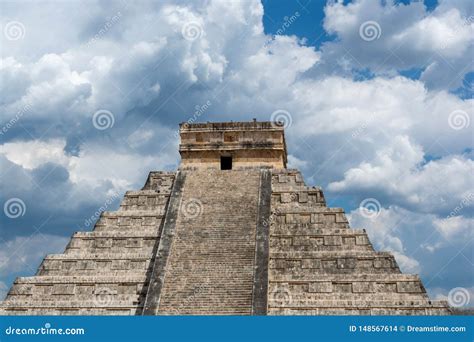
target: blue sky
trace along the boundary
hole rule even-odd
[[[0,7],[1,40],[0,91],[0,202],[4,208],[14,200],[21,205],[19,218],[4,209],[0,214],[0,298],[17,275],[33,275],[45,253],[62,252],[73,231],[90,229],[85,222],[108,198],[142,186],[150,170],[175,170],[179,162],[176,133],[179,121],[269,120],[280,112],[285,121],[290,165],[302,171],[308,184],[322,186],[329,206],[343,206],[354,228],[366,228],[376,249],[393,251],[403,271],[420,274],[432,298],[445,298],[451,289],[461,286],[474,295],[473,262],[473,123],[473,6],[470,1],[314,1],[200,1],[90,2],[85,7],[78,1],[61,2],[1,2]],[[360,205],[374,205],[374,215],[366,215]]]

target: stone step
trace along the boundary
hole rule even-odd
[[[277,203],[273,209],[272,207],[272,213],[279,214],[310,214],[314,213],[321,214],[345,214],[344,208],[334,207],[326,207],[316,206],[312,207],[295,205],[290,203]]]
[[[181,309],[183,308],[167,308],[159,310],[158,315],[251,315],[251,310],[246,307],[242,308],[236,308],[232,306],[227,307],[205,308],[198,308],[192,307]]]
[[[312,208],[306,211],[300,210],[280,210],[276,212],[272,212],[273,224],[277,225],[282,224],[292,224],[299,223],[310,224],[308,223],[319,224],[323,228],[326,224],[330,224],[330,226],[325,226],[328,228],[332,227],[339,228],[348,227],[348,221],[343,212],[316,212],[316,208]]]
[[[0,315],[27,316],[35,315],[48,316],[62,315],[73,316],[77,315],[84,316],[97,316],[101,315],[124,316],[135,315],[140,313],[140,308],[136,305],[130,307],[120,308],[79,308],[61,307],[39,308],[32,307],[24,308],[11,308],[7,310],[2,310],[0,307]]]
[[[118,225],[102,224],[97,224],[91,232],[110,234],[121,234],[125,235],[130,234],[143,232],[145,234],[149,234],[154,235],[150,232],[156,232],[157,234],[161,225],[162,219],[158,219],[155,224],[148,225],[148,223],[144,221],[140,221],[138,225],[126,225],[128,226],[123,225],[119,226]],[[142,223],[147,223],[147,225],[142,225]]]
[[[348,251],[342,250],[337,252],[331,251],[309,251],[279,252],[270,252],[269,270],[272,280],[286,276],[289,278],[299,279],[304,276],[319,277],[323,274],[351,273],[355,272],[366,273],[400,273],[398,266],[392,254],[385,252]]]
[[[148,211],[163,210],[167,203],[169,199],[169,192],[165,194],[154,191],[148,190],[141,191],[127,192],[124,197],[120,205],[119,211]]]
[[[132,238],[157,238],[158,233],[159,231],[158,227],[146,227],[148,228],[135,231],[125,231],[119,228],[117,229],[113,229],[102,231],[77,232],[73,234],[72,238],[80,239],[113,238],[111,239],[120,238],[125,238],[123,239]]]
[[[306,188],[302,189],[281,189],[281,191],[272,191],[272,204],[275,205],[283,203],[289,203],[294,205],[303,206],[326,207],[326,203],[322,192],[320,189]]]
[[[174,181],[176,173],[174,172],[169,172],[153,171],[149,173],[149,174],[146,182],[142,190],[151,190],[170,191]]]
[[[73,238],[63,254],[72,255],[97,254],[110,253],[116,251],[120,251],[126,254],[131,253],[152,253],[154,247],[158,238],[151,237],[147,238],[138,238],[106,238],[84,239],[79,239]]]
[[[317,243],[309,245],[300,245],[296,246],[294,245],[289,245],[285,242],[281,243],[282,242],[276,242],[271,238],[270,245],[274,250],[282,252],[295,251],[362,251],[360,252],[372,251],[374,250],[371,245],[354,245],[350,244],[334,245],[326,245]]]
[[[361,259],[366,258],[370,259],[373,258],[394,258],[392,254],[393,253],[381,251],[367,252],[341,251],[332,252],[320,251],[300,251],[288,252],[270,251],[270,258],[273,259],[298,259],[311,258],[328,259],[341,258],[356,257]]]
[[[323,279],[319,279],[315,280],[309,275],[313,281],[319,282],[323,281],[342,282],[377,282],[382,283],[391,282],[395,282],[399,281],[404,282],[421,281],[418,275],[399,273],[401,274],[388,274],[382,278],[377,274],[353,274],[349,275],[345,274],[336,274],[328,275]],[[301,283],[301,280],[273,280],[273,279],[269,281],[272,284],[288,284],[293,282],[297,283]]]
[[[176,222],[175,235],[167,265],[158,313],[174,312],[177,307],[185,312],[197,314],[211,312],[226,314],[251,313],[254,273],[256,228],[260,175],[259,170],[247,171],[207,171],[187,172],[181,201],[184,205],[191,201],[198,201],[202,213],[196,217],[186,217],[185,212],[180,211]],[[193,305],[189,304],[191,293]]]
[[[7,298],[3,303],[3,308],[42,307],[59,306],[68,308],[67,303],[74,303],[78,302],[83,303],[88,306],[87,302],[93,301],[96,306],[107,306],[115,302],[127,301],[129,305],[135,305],[143,300],[146,289],[146,278],[143,273],[134,274],[129,272],[120,276],[115,274],[111,274],[107,276],[38,276],[21,278],[17,278],[9,293]]]
[[[131,309],[137,307],[137,303],[135,303],[131,300],[127,298],[119,298],[110,300],[110,303],[104,302],[105,305],[101,305],[100,300],[76,300],[72,299],[60,300],[49,300],[51,301],[42,300],[27,302],[17,302],[5,303],[4,310],[8,310],[8,308],[20,309],[22,308],[41,309],[52,308],[50,309],[61,308],[66,308],[70,309],[79,308],[88,308],[95,309],[103,307],[107,307],[107,309],[122,308],[126,308]]]
[[[331,235],[311,234],[296,234],[292,235],[286,234],[277,235],[273,234],[270,235],[270,247],[272,252],[287,252],[329,250],[333,247],[336,251],[337,249],[344,250],[351,250],[358,251],[362,250],[373,251],[373,248],[366,234],[335,234]]]
[[[154,208],[150,210],[134,210],[104,211],[99,219],[99,223],[103,219],[122,219],[124,220],[129,219],[129,220],[137,218],[138,219],[142,219],[152,217],[152,218],[157,217],[162,218],[165,213],[165,206],[159,206],[159,208]]]
[[[329,275],[322,278],[315,278],[308,275],[299,279],[291,278],[272,280],[269,285],[269,294],[287,293],[294,298],[312,299],[327,296],[337,296],[341,295],[348,296],[364,296],[370,299],[377,295],[385,296],[384,299],[388,299],[393,298],[393,295],[406,296],[414,296],[418,299],[428,298],[425,290],[418,276],[413,275],[393,274],[388,274],[382,278],[380,276],[362,277],[359,275],[349,275],[338,274],[336,275]]]
[[[144,272],[149,268],[152,255],[151,253],[98,253],[90,254],[86,253],[82,254],[78,253],[62,254],[56,254],[48,255],[43,261],[38,270],[38,275],[55,274],[61,273],[65,275],[78,274],[90,274],[92,270],[96,272],[126,271],[141,270]]]
[[[388,295],[384,293],[323,293],[304,293],[298,294],[292,293],[289,295],[289,299],[284,299],[283,294],[276,290],[274,293],[270,292],[269,297],[269,301],[271,301],[273,305],[279,307],[282,301],[288,301],[288,304],[295,306],[299,306],[304,307],[311,306],[312,303],[316,303],[320,301],[336,301],[340,300],[345,301],[359,301],[363,300],[376,301],[384,301],[388,298],[392,301],[418,302],[422,298],[429,300],[428,295],[391,293]]]
[[[432,301],[427,299],[421,300],[369,300],[365,299],[355,300],[316,300],[305,305],[297,302],[293,303],[288,300],[275,300],[271,299],[269,302],[269,307],[274,308],[285,308],[309,310],[323,308],[331,309],[344,308],[354,308],[363,309],[376,308],[387,309],[391,308],[395,309],[408,308],[424,308],[428,307],[435,308],[444,308],[447,302],[443,301]]]
[[[71,261],[94,260],[105,260],[109,261],[114,260],[146,260],[150,258],[150,255],[147,253],[120,253],[114,252],[116,253],[85,253],[81,256],[68,254],[48,254],[44,260],[60,260]]]
[[[303,315],[307,316],[322,315],[372,315],[376,316],[401,315],[450,315],[451,311],[445,302],[437,303],[435,300],[419,306],[412,305],[402,306],[396,303],[401,303],[396,301],[395,301],[393,304],[381,302],[369,307],[361,305],[361,306],[355,305],[349,306],[329,307],[325,306],[321,307],[316,306],[296,308],[292,307],[288,308],[269,307],[268,311],[268,315]]]
[[[132,271],[140,271],[144,274],[149,275],[150,271],[149,267],[149,263],[137,263],[132,263],[123,266],[119,265],[116,266],[112,264],[105,267],[92,266],[88,269],[84,269],[79,266],[77,268],[65,269],[42,269],[38,271],[37,275],[40,276],[75,276],[73,275],[82,276],[92,276],[97,275],[98,272],[106,272],[114,275],[120,278],[127,275]]]
[[[16,278],[15,284],[48,284],[52,283],[63,284],[75,283],[88,284],[116,283],[139,282],[146,282],[146,275],[142,272],[130,272],[126,275],[122,276],[119,278],[112,273],[107,275],[83,276],[43,276],[21,277]]]
[[[362,235],[367,236],[365,229],[355,229],[349,228],[349,226],[342,223],[340,228],[335,225],[331,225],[318,223],[298,223],[288,224],[284,223],[280,224],[276,223],[271,225],[270,236],[289,235],[293,236],[300,235],[318,235],[323,236],[328,235],[355,236]]]
[[[103,212],[95,226],[94,231],[100,231],[129,230],[134,231],[156,229],[160,226],[164,217],[164,209],[159,211],[125,211]]]

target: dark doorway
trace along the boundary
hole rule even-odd
[[[232,168],[232,157],[228,156],[221,156],[221,170],[231,170]]]

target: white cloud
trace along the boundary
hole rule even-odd
[[[164,154],[160,156],[145,156],[133,153],[122,153],[118,151],[114,151],[107,148],[103,148],[99,145],[86,145],[80,153],[79,157],[70,157],[70,178],[73,183],[85,182],[93,186],[97,186],[102,182],[107,180],[112,182],[115,188],[119,190],[127,190],[135,184],[144,183],[143,173],[147,171],[163,169],[166,165],[172,164],[171,156]]]
[[[35,273],[41,261],[47,253],[59,253],[63,251],[70,238],[68,237],[46,234],[36,233],[31,236],[19,236],[11,240],[0,242],[0,276],[4,277],[4,276],[22,271],[26,271],[31,274]]]
[[[474,237],[474,219],[470,218],[466,218],[462,216],[455,216],[439,219],[435,219],[433,223],[436,229],[441,232],[444,237],[452,241],[457,238],[466,241]]]
[[[407,4],[391,2],[375,2],[368,0],[360,0],[345,4],[341,1],[329,2],[325,9],[324,27],[328,32],[336,35],[339,39],[323,44],[323,61],[330,68],[338,67],[341,72],[350,72],[354,69],[362,70],[367,68],[376,74],[393,74],[400,70],[408,70],[413,68],[428,69],[423,73],[422,78],[430,88],[444,88],[455,89],[460,86],[464,75],[473,70],[471,58],[474,45],[471,31],[474,23],[468,1],[443,1],[433,12],[428,12],[423,3],[418,1]],[[359,35],[359,29],[362,24],[369,21],[377,23],[379,38],[364,42]],[[347,69],[347,60],[351,62]]]
[[[411,42],[412,47],[421,52],[430,52],[432,53],[439,52],[448,57],[459,57],[466,53],[472,39],[471,34],[472,25],[474,25],[474,21],[469,22],[468,18],[463,18],[459,10],[454,7],[446,12],[437,15],[428,16],[415,23],[411,26],[394,36],[395,43],[402,44],[406,42]]]
[[[36,140],[28,141],[11,142],[0,145],[0,154],[2,154],[12,162],[23,167],[24,168],[29,170],[34,169],[47,162],[51,162],[65,166],[68,165],[68,159],[64,153],[65,142],[64,139],[53,139],[49,141],[40,141]]]
[[[145,181],[141,178],[144,171],[164,168],[176,161],[164,151],[161,156],[145,156],[128,152],[112,151],[98,144],[84,145],[78,156],[67,155],[64,149],[67,142],[63,139],[54,139],[47,141],[24,141],[7,143],[0,146],[0,155],[4,155],[8,160],[28,170],[33,170],[46,163],[52,163],[63,166],[68,172],[71,183],[91,187],[98,187],[103,181],[110,181],[118,191],[126,190],[133,185]],[[142,141],[148,141],[151,137],[149,132],[142,131],[141,140],[135,135],[132,140],[135,145]]]
[[[472,196],[473,190],[473,184],[471,176],[474,169],[474,162],[462,156],[454,155],[437,160],[433,160],[424,164],[424,156],[421,146],[412,143],[407,136],[395,136],[390,145],[379,150],[372,161],[363,162],[357,166],[346,171],[343,180],[330,183],[328,189],[337,192],[351,192],[376,193],[380,197],[388,198],[408,208],[416,208],[421,211],[431,213],[435,212],[444,213],[451,211],[468,196]],[[472,201],[466,203],[467,208],[473,206]]]
[[[308,164],[308,162],[304,160],[298,158],[290,154],[289,156],[288,154],[288,163],[287,167],[290,168],[302,169],[305,168]]]

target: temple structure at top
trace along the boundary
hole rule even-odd
[[[208,168],[225,170],[249,167],[270,167],[280,169],[286,168],[287,162],[287,153],[283,126],[279,123],[269,122],[259,122],[255,121],[249,122],[240,122],[202,123],[192,124],[184,123],[180,124],[180,131],[181,143],[179,149],[182,167],[186,167],[203,169]]]

